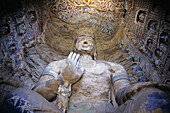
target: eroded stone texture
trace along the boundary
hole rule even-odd
[[[97,1],[94,4],[101,5],[99,9],[95,7],[93,3],[85,1],[81,3],[77,0],[75,4],[70,4],[71,0],[65,4],[65,0],[60,0],[56,1],[50,0],[36,1],[32,2],[26,1],[21,2],[19,1],[12,2],[7,0],[2,6],[0,24],[0,48],[0,87],[2,84],[2,94],[6,96],[7,92],[3,89],[13,89],[19,87],[33,88],[40,77],[44,69],[50,62],[66,58],[71,51],[74,50],[74,42],[77,36],[85,33],[86,34],[90,33],[94,35],[96,44],[98,59],[118,63],[124,66],[132,83],[147,81],[154,81],[169,84],[169,49],[169,10],[161,7],[168,6],[160,4],[167,4],[164,0],[160,3],[156,1],[136,0],[138,1],[115,1],[109,0],[105,3]],[[139,16],[141,12],[145,15],[142,21],[139,20]],[[121,41],[121,46],[119,45]]]

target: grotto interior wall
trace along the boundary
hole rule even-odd
[[[170,11],[165,1],[155,0],[100,0],[96,1],[92,0],[85,1],[75,0],[75,3],[70,0],[56,0],[58,1],[48,0],[19,0],[15,1],[7,0],[1,3],[0,24],[0,93],[1,102],[2,102],[6,94],[18,87],[33,88],[39,79],[44,68],[52,61],[59,60],[67,57],[68,54],[73,51],[75,39],[78,35],[91,34],[95,39],[98,56],[98,59],[105,60],[122,64],[127,71],[132,83],[147,81],[154,81],[167,84],[170,84],[170,77],[168,76],[170,71],[169,67],[170,63],[169,54],[170,43],[169,39],[170,31]]]

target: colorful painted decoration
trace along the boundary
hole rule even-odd
[[[152,56],[152,52],[147,49],[152,43],[153,45],[152,39],[148,39],[147,44],[146,42],[146,47],[143,41],[141,40],[137,40],[134,36],[129,34],[130,35],[126,35],[126,33],[124,34],[124,38],[122,42],[120,42],[119,47],[123,48],[122,51],[124,53],[125,53],[129,54],[132,58],[134,62],[132,62],[136,65],[135,66],[133,69],[134,73],[136,73],[140,82],[143,82],[148,80],[152,80],[152,74],[151,76],[152,68],[153,68],[151,64],[151,63],[148,58],[151,58]],[[134,44],[134,41],[132,40],[135,40],[137,44],[141,44],[141,46]],[[142,50],[143,50],[145,51],[141,51],[141,50],[142,45],[144,48]],[[146,58],[145,54],[147,54],[149,57]],[[129,56],[127,56],[128,58],[129,60]]]
[[[22,68],[24,64],[23,60],[23,50],[25,47],[29,47],[33,44],[37,42],[42,42],[44,39],[44,35],[42,32],[40,35],[39,31],[39,27],[38,27],[36,11],[33,10],[29,11],[28,12],[26,16],[26,10],[20,10],[22,11],[18,11],[15,16],[10,17],[10,15],[7,19],[7,17],[3,20],[1,21],[8,21],[6,22],[0,22],[3,24],[0,24],[0,37],[5,37],[0,39],[0,62],[1,62],[0,67],[0,71],[3,72],[4,70],[3,68],[6,61],[10,58],[12,62],[12,69],[16,71]],[[12,19],[14,20],[11,20]]]
[[[116,20],[117,22],[120,15],[122,11],[122,13],[124,12],[120,9],[124,8],[124,1],[120,0],[119,1],[107,0],[60,0],[53,4],[52,13],[60,19],[68,23],[74,24],[79,23],[81,23],[87,20],[89,20],[89,21],[94,28],[98,29],[98,28],[103,32],[105,32],[110,35],[113,33],[113,29],[114,23]]]
[[[17,24],[16,27],[18,35],[18,36],[22,36],[26,31],[26,27],[25,23],[19,23],[21,24]]]

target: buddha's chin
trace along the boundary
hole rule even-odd
[[[76,50],[76,53],[79,53],[81,55],[86,54],[93,55],[94,53],[93,54],[94,51],[88,47],[86,48],[80,48]]]
[[[82,47],[79,49],[77,50],[84,51],[90,51],[90,47],[86,46]]]
[[[89,51],[89,47],[85,48],[82,48],[83,51]]]

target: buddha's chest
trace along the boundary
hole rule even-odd
[[[96,75],[96,76],[100,77],[101,76],[105,76],[107,78],[111,76],[110,67],[109,65],[101,62],[91,61],[87,62],[82,62],[80,63],[80,67],[83,67],[85,70],[84,75],[87,76],[91,77]]]
[[[110,80],[111,82],[111,76],[110,67],[106,64],[104,63],[92,62],[90,63],[82,63],[81,62],[80,67],[82,67],[86,70],[85,71],[82,77],[78,82],[74,84],[72,88],[74,93],[76,94],[76,93],[88,96],[91,95],[93,95],[93,97],[96,97],[109,92],[111,83]]]

